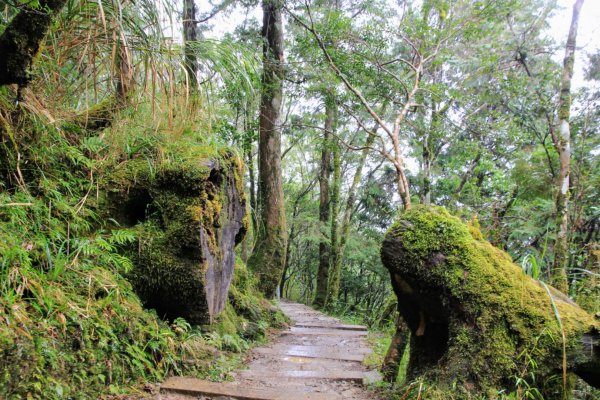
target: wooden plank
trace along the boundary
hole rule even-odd
[[[329,393],[325,394],[321,393],[309,392],[287,388],[283,391],[282,388],[268,388],[258,389],[227,382],[219,383],[192,378],[180,377],[172,377],[163,383],[160,390],[162,394],[175,393],[196,396],[209,396],[207,397],[220,396],[243,400],[342,400],[341,396]]]

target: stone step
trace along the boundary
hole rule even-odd
[[[336,336],[366,336],[368,332],[366,331],[345,330],[330,328],[314,328],[296,327],[292,326],[289,330],[281,332],[284,335],[305,335]]]
[[[173,377],[162,383],[160,391],[161,395],[173,393],[194,396],[202,396],[210,398],[219,399],[224,397],[229,399],[244,400],[341,400],[342,396],[330,393],[322,393],[310,392],[296,388],[283,387],[261,388],[261,389],[244,386],[229,382],[217,383],[193,378],[179,377]]]
[[[246,370],[238,373],[241,378],[248,379],[308,379],[334,381],[344,381],[353,382],[361,384],[367,376],[366,372],[360,371],[332,370],[287,370],[273,371],[265,370],[261,371],[251,370]]]
[[[311,323],[304,323],[300,322],[293,325],[295,327],[303,328],[320,329],[336,329],[340,330],[359,331],[368,331],[368,328],[366,326],[358,325],[350,325],[340,324],[330,323],[332,324],[325,323],[321,324],[321,323],[317,324]]]
[[[281,345],[268,348],[255,348],[254,353],[263,354],[271,356],[289,356],[313,358],[319,358],[337,360],[362,362],[365,356],[371,353],[371,350],[367,348],[357,347],[351,348],[339,346],[326,346]]]

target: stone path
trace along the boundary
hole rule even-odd
[[[339,399],[376,400],[375,394],[365,389],[362,384],[366,382],[378,380],[380,375],[374,371],[368,371],[362,364],[364,357],[371,352],[364,339],[367,333],[364,326],[346,325],[334,318],[330,317],[301,304],[282,302],[280,306],[282,310],[292,321],[291,329],[280,332],[268,346],[253,349],[248,369],[235,372],[235,382],[216,383],[192,378],[172,377],[162,384],[159,398],[162,400],[207,399],[286,400],[334,400]]]

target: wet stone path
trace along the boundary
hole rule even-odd
[[[361,362],[371,351],[365,342],[366,328],[362,326],[344,324],[335,318],[329,317],[304,305],[284,301],[280,305],[281,309],[292,321],[291,327],[274,337],[269,345],[253,349],[247,369],[234,372],[235,381],[231,382],[216,383],[192,378],[180,377],[172,377],[162,384],[159,399],[163,400],[206,399],[287,400],[347,399],[364,400],[376,400],[375,394],[364,388],[363,384],[380,379],[376,371],[368,371]]]

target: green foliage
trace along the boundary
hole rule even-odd
[[[0,353],[0,391],[6,399],[34,398],[38,399],[95,398],[108,393],[116,394],[130,391],[132,387],[147,382],[158,382],[172,374],[186,374],[225,380],[229,371],[241,363],[241,358],[235,354],[248,349],[252,341],[263,338],[268,327],[282,319],[258,293],[243,264],[239,263],[240,274],[236,281],[240,288],[234,296],[236,307],[229,306],[218,322],[203,333],[183,319],[175,319],[170,326],[151,311],[145,310],[125,277],[132,272],[132,260],[124,255],[124,248],[136,247],[141,238],[139,229],[120,227],[116,220],[106,218],[110,204],[101,188],[108,182],[118,179],[146,180],[171,170],[169,166],[175,165],[190,172],[189,182],[195,182],[194,169],[185,167],[198,164],[198,154],[218,154],[214,139],[202,138],[192,129],[164,140],[168,133],[178,129],[164,120],[151,130],[147,120],[149,108],[142,108],[138,117],[132,117],[127,109],[111,128],[100,135],[69,123],[50,125],[36,114],[23,109],[15,109],[7,99],[11,92],[0,95],[0,117],[21,113],[19,121],[1,126],[0,157],[0,238]],[[114,173],[120,164],[138,167],[135,175]],[[14,141],[4,141],[7,128],[13,133]],[[208,171],[200,172],[205,179]]]

